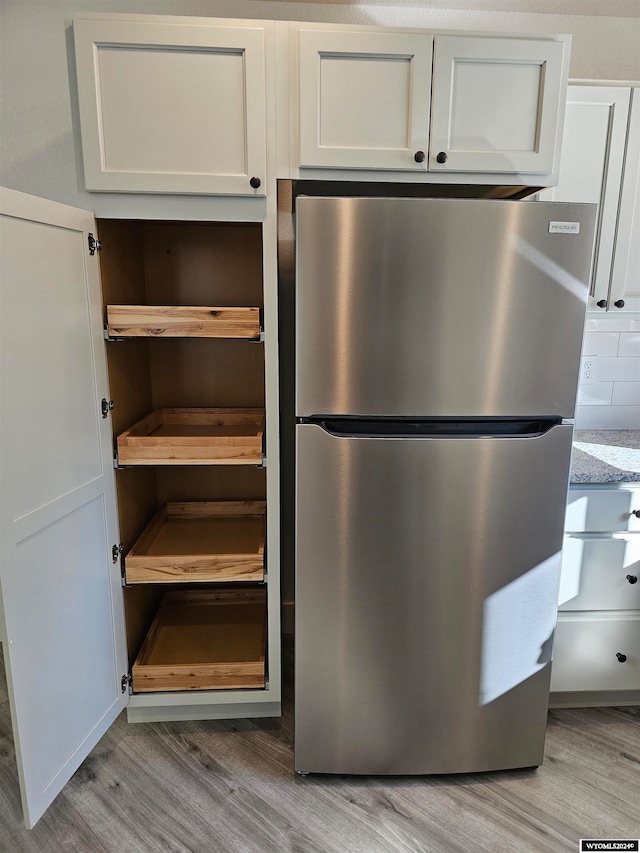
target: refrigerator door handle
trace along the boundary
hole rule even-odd
[[[342,438],[370,438],[374,439],[387,438],[445,438],[449,439],[492,438],[536,438],[544,435],[562,422],[560,418],[544,418],[532,420],[423,420],[381,418],[377,419],[333,418],[302,418],[297,422],[317,425],[331,436]]]

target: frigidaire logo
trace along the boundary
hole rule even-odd
[[[549,233],[579,234],[580,229],[580,222],[549,221]]]

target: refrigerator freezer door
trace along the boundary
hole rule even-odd
[[[456,199],[302,198],[297,199],[297,342],[296,415],[303,417],[326,414],[430,417],[503,416],[557,416],[571,419],[574,412],[596,210],[594,205]]]
[[[301,772],[369,774],[433,774],[482,771],[538,765],[542,763],[572,427],[559,424],[537,438],[353,438],[332,436],[316,424],[297,426],[296,710],[294,767]]]

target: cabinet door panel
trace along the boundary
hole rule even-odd
[[[612,614],[600,614],[596,616],[561,614],[556,625],[551,681],[551,692],[611,690],[638,690],[640,683],[640,617],[634,614],[622,617]],[[623,663],[617,658],[617,654],[627,656]]]
[[[619,212],[609,303],[609,311],[640,311],[640,88],[633,88],[632,93],[632,101]],[[625,303],[620,308],[615,304],[621,300]]]
[[[74,22],[83,149],[87,189],[138,192],[169,192],[203,194],[264,195],[266,163],[265,63],[265,27],[210,26],[79,19]],[[261,179],[261,187],[255,190],[248,181],[255,176]]]
[[[548,174],[553,173],[561,90],[565,73],[564,42],[533,40],[444,36],[436,36],[434,51],[433,92],[429,169],[434,171],[514,173],[521,172]]]
[[[334,32],[330,31],[302,30],[299,34],[300,114],[300,165],[308,167],[425,170],[428,139],[432,37],[404,33]],[[417,150],[426,154],[421,163],[415,160]]]
[[[14,368],[6,377],[6,386],[13,408],[4,424],[3,437],[11,451],[11,461],[16,476],[12,480],[13,521],[25,516],[101,476],[100,437],[97,428],[97,394],[92,360],[77,358],[78,351],[89,352],[91,347],[91,328],[89,323],[85,275],[85,246],[82,233],[68,228],[52,228],[50,224],[8,217],[3,220],[3,250],[13,249],[3,259],[4,346]],[[73,443],[66,439],[72,433],[76,437]],[[46,367],[46,382],[42,380],[42,371]],[[60,306],[61,295],[64,299],[64,313]],[[30,282],[33,288],[31,292],[24,282]],[[28,246],[37,247],[37,252],[28,250]]]
[[[112,561],[111,548],[118,540],[112,460],[110,419],[101,418],[100,401],[107,391],[97,259],[89,256],[86,236],[94,221],[89,213],[3,189],[1,199],[1,220],[0,397],[1,401],[0,474],[1,481],[0,576],[5,632],[2,636],[21,790],[27,825],[35,823],[125,705],[128,695],[122,692],[120,680],[127,671],[122,596],[118,566]]]
[[[540,193],[539,199],[551,201],[595,203],[599,205],[596,243],[591,286],[593,297],[591,308],[595,308],[594,301],[607,300],[616,232],[616,222],[622,175],[629,104],[629,89],[620,87],[599,87],[569,86],[558,185]]]
[[[565,530],[570,533],[591,532],[640,532],[640,518],[635,513],[640,510],[640,489],[590,488],[582,489],[572,486],[569,492],[565,520]]]
[[[564,541],[559,601],[559,609],[567,611],[620,610],[640,610],[640,584],[637,579],[640,575],[640,534],[619,534],[606,536],[566,536]]]

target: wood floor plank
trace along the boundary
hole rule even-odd
[[[442,777],[297,777],[293,772],[292,653],[289,645],[285,651],[284,714],[282,720],[196,722],[128,725],[123,714],[96,747],[34,830],[29,832],[22,823],[4,673],[0,678],[0,853],[193,853],[471,853],[553,853],[577,850],[579,837],[638,837],[640,830],[640,708],[557,710],[550,712],[545,763],[539,770]]]

